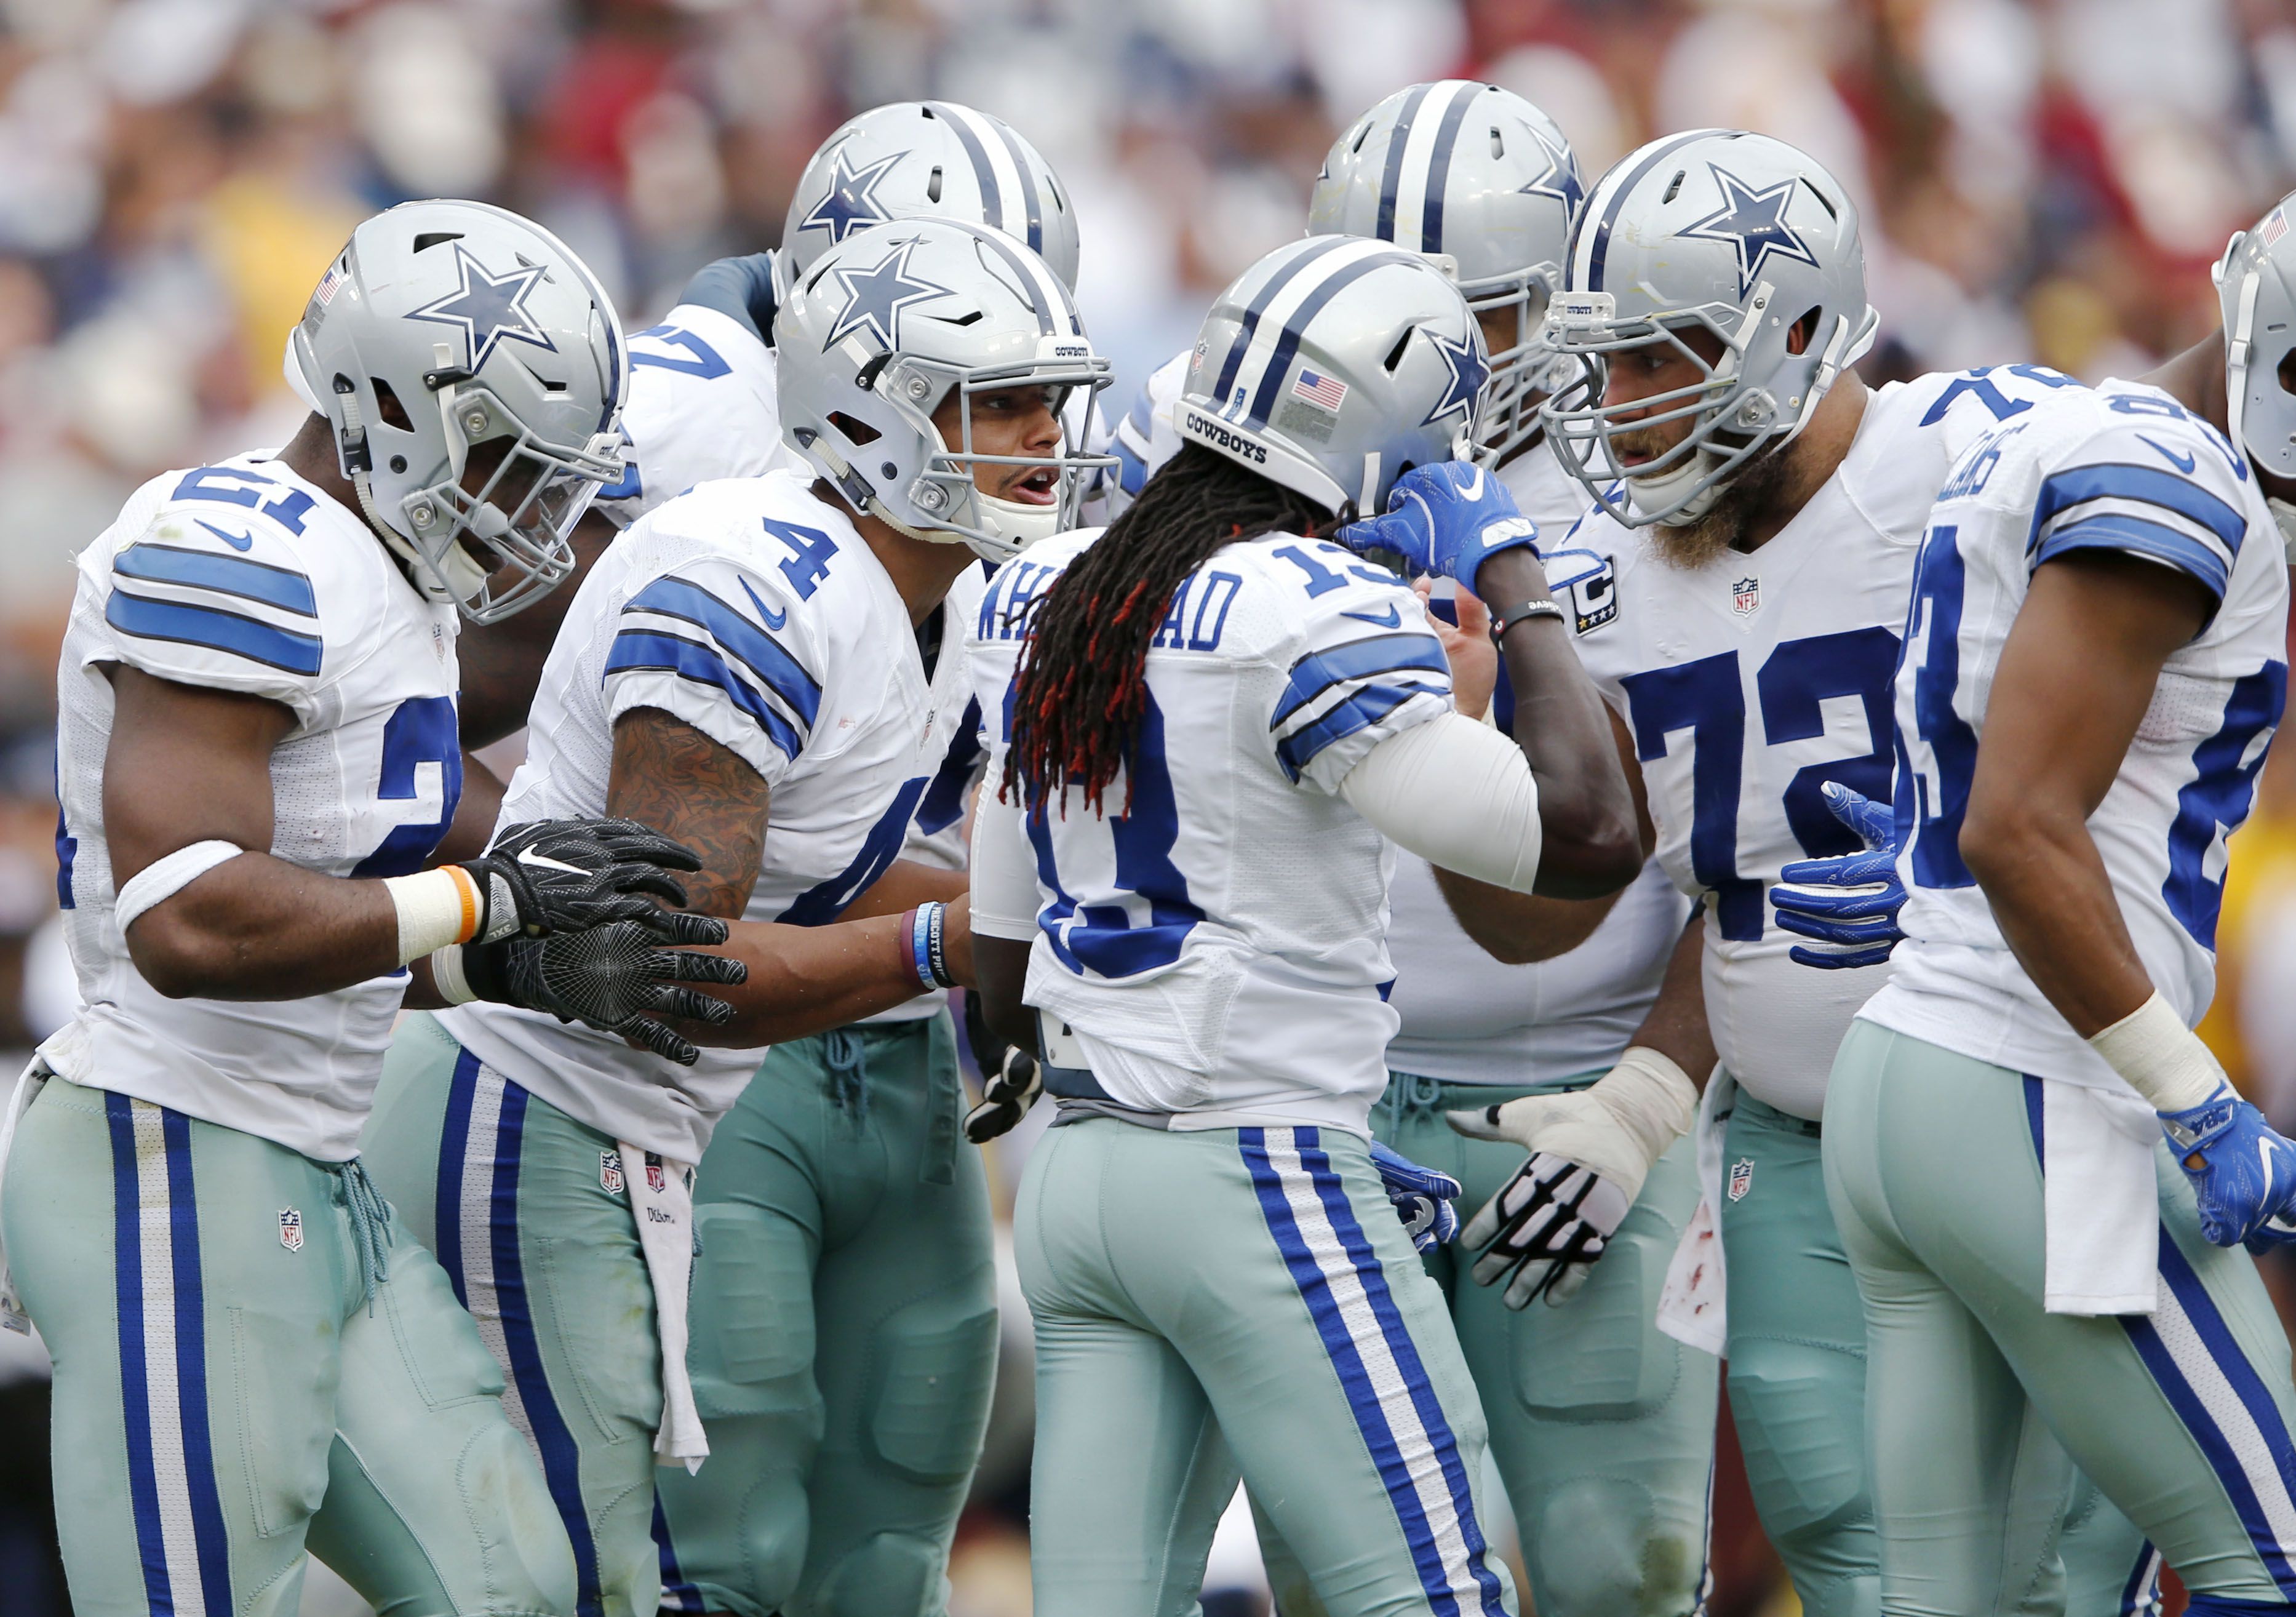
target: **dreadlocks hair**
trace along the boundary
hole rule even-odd
[[[1010,742],[999,797],[1019,786],[1023,804],[1046,804],[1076,786],[1095,814],[1104,814],[1103,796],[1119,771],[1133,763],[1146,706],[1145,659],[1174,593],[1199,566],[1228,544],[1279,531],[1318,538],[1334,523],[1323,506],[1208,447],[1191,442],[1156,472],[1102,538],[1079,555],[1035,604],[1015,684]]]

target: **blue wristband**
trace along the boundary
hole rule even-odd
[[[956,985],[947,970],[946,957],[945,930],[947,906],[943,901],[931,901],[921,907],[930,911],[930,922],[927,938],[927,961],[935,988],[948,989]]]
[[[939,986],[934,976],[930,939],[937,918],[932,913],[939,908],[938,902],[929,902],[910,912],[910,939],[913,967],[922,989],[929,990]]]

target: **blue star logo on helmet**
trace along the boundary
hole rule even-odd
[[[1418,329],[1432,342],[1450,370],[1444,394],[1420,424],[1430,425],[1456,412],[1472,421],[1475,405],[1488,376],[1488,365],[1473,341],[1455,341],[1430,327],[1423,326]]]
[[[1562,204],[1568,219],[1575,219],[1586,194],[1583,184],[1568,149],[1558,152],[1538,129],[1532,128],[1530,132],[1539,151],[1549,165],[1546,172],[1520,188],[1517,194],[1546,196]]]
[[[952,294],[952,289],[906,274],[906,265],[918,242],[914,237],[899,244],[876,264],[865,267],[836,267],[832,275],[849,298],[824,343],[824,352],[851,334],[866,330],[884,349],[898,350],[901,315],[907,307]]]
[[[1817,268],[1817,260],[1784,216],[1800,177],[1792,176],[1758,192],[1733,175],[1710,163],[1708,167],[1722,190],[1724,206],[1677,233],[1679,237],[1727,242],[1734,247],[1739,272],[1739,297],[1743,298],[1772,254]]]
[[[826,229],[832,245],[842,242],[850,235],[874,224],[889,222],[892,217],[876,201],[873,189],[905,153],[897,152],[856,171],[849,166],[847,152],[841,150],[836,153],[830,188],[800,222],[800,230]]]
[[[466,368],[474,374],[480,371],[498,343],[504,340],[516,340],[555,352],[555,343],[533,320],[525,307],[525,300],[547,273],[546,267],[522,263],[503,275],[494,275],[458,242],[454,245],[461,283],[459,290],[408,313],[407,319],[459,326],[467,338],[469,356]]]

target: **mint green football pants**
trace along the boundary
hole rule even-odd
[[[1036,1617],[1185,1617],[1193,1613],[1213,1531],[1239,1480],[1296,1557],[1331,1617],[1513,1617],[1513,1583],[1482,1532],[1485,1424],[1445,1300],[1392,1211],[1362,1137],[1305,1126],[1168,1132],[1102,1117],[1056,1126],[1029,1159],[1017,1205],[1016,1255],[1036,1327],[1037,1426],[1032,1477],[1031,1542]]]
[[[295,1617],[308,1549],[390,1617],[554,1617],[572,1610],[574,1568],[539,1473],[503,1407],[504,1383],[436,1263],[399,1228],[355,1165],[328,1167],[271,1142],[127,1096],[53,1079],[20,1120],[0,1207],[12,1269],[54,1362],[52,1446],[58,1524],[74,1609],[86,1617]]]
[[[1712,1355],[1681,1345],[1655,1328],[1655,1308],[1677,1239],[1698,1202],[1693,1142],[1685,1138],[1663,1157],[1580,1292],[1561,1306],[1507,1309],[1502,1286],[1477,1286],[1468,1276],[1472,1254],[1448,1245],[1421,1260],[1442,1290],[1489,1428],[1489,1446],[1513,1507],[1535,1605],[1541,1617],[1687,1617],[1699,1607],[1704,1576],[1719,1365]],[[1522,1162],[1519,1147],[1460,1137],[1443,1119],[1446,1110],[1479,1108],[1529,1095],[1585,1087],[1601,1073],[1538,1088],[1453,1084],[1394,1072],[1372,1119],[1376,1137],[1408,1159],[1460,1179],[1462,1221],[1499,1190]],[[1295,1558],[1263,1522],[1262,1546],[1283,1617],[1314,1617],[1320,1609]]]
[[[2044,1610],[2027,1588],[2020,1543],[2044,1532],[2075,1462],[2161,1552],[2194,1595],[2195,1613],[2286,1609],[2296,1598],[2296,1408],[2288,1341],[2249,1255],[2206,1243],[2190,1189],[2163,1146],[2154,1148],[2160,1220],[2158,1306],[2151,1315],[2089,1318],[2044,1310],[2045,1233],[2038,1131],[2047,1126],[2041,1083],[1862,1021],[1844,1038],[1830,1079],[1824,1163],[1832,1202],[1865,1298],[1870,1346],[1869,1418],[1882,1549],[1884,1609],[1895,1617]]]
[[[714,1136],[697,1178],[697,1226],[702,1248],[694,1276],[689,1365],[713,1455],[696,1476],[665,1468],[659,1476],[664,1610],[762,1617],[937,1617],[946,1610],[947,1553],[985,1436],[998,1342],[993,1226],[980,1153],[961,1134],[964,1102],[949,1018],[939,1014],[910,1022],[864,1024],[775,1047]]]
[[[411,1232],[431,1250],[508,1383],[504,1405],[531,1446],[575,1560],[574,1617],[652,1617],[658,1605],[658,1571],[652,1535],[655,1463],[652,1447],[662,1405],[653,1298],[623,1176],[643,1166],[623,1163],[615,1141],[527,1092],[461,1047],[433,1016],[416,1013],[399,1022],[362,1144],[373,1174]]]

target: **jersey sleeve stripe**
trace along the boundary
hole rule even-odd
[[[193,645],[230,654],[299,676],[316,677],[322,666],[323,641],[316,636],[294,632],[217,608],[153,600],[114,588],[106,605],[105,620],[111,627],[133,637]]]
[[[723,649],[742,661],[809,726],[816,720],[823,686],[801,664],[767,631],[726,602],[688,580],[667,576],[653,581],[625,604],[624,613],[652,612],[685,620],[708,631]]]
[[[618,633],[603,670],[603,677],[639,671],[661,671],[721,690],[793,761],[800,756],[804,742],[797,729],[730,669],[715,649],[681,636],[629,628]]]
[[[1311,761],[1329,746],[1375,723],[1415,696],[1442,694],[1425,686],[1378,685],[1361,686],[1315,721],[1277,743],[1277,755],[1288,776],[1296,783]]]
[[[2077,466],[2057,472],[2044,481],[2035,505],[2033,523],[2028,538],[2029,553],[2040,542],[2044,529],[2074,507],[2095,500],[2110,499],[2160,507],[2212,532],[2229,554],[2236,556],[2248,524],[2241,512],[2188,479],[2156,467],[2114,463]]]
[[[250,560],[202,551],[140,542],[118,554],[112,563],[115,573],[144,581],[200,587],[267,604],[306,617],[316,618],[315,594],[308,578],[302,572]]]
[[[1416,669],[1448,676],[1448,666],[1439,643],[1429,634],[1414,632],[1368,636],[1308,653],[1293,663],[1287,685],[1270,723],[1275,728],[1338,682],[1375,675]]]
[[[2228,585],[2229,570],[2224,558],[2207,545],[2179,529],[2120,513],[2107,513],[2061,527],[2046,538],[2029,558],[2034,567],[2072,551],[2101,549],[2143,556],[2192,576],[2221,600]]]

